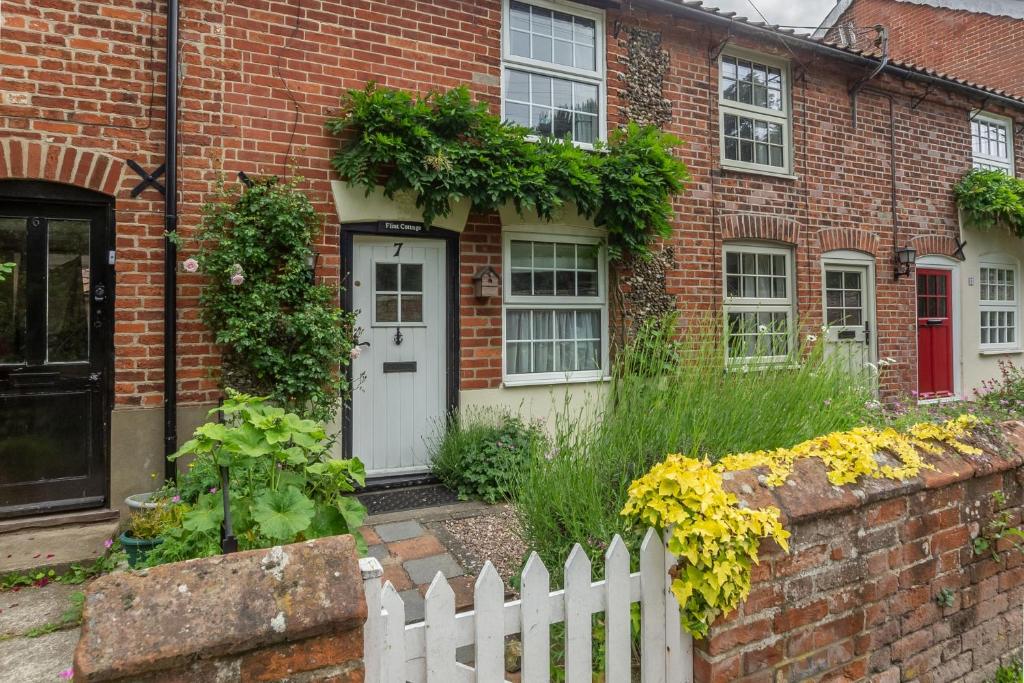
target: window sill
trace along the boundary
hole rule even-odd
[[[733,165],[727,162],[720,162],[720,171],[726,171],[732,173],[738,173],[750,175],[763,176],[785,180],[799,180],[800,176],[794,174],[778,171],[773,171],[766,169],[760,169]]]
[[[1018,348],[1008,348],[1006,349],[983,349],[979,350],[978,355],[984,357],[990,356],[1013,355],[1017,355],[1024,354],[1024,349]]]
[[[610,382],[611,376],[600,376],[594,375],[585,377],[573,378],[566,378],[564,377],[556,379],[548,377],[533,379],[504,379],[502,383],[502,388],[513,388],[537,386],[554,386],[574,384],[592,384]]]

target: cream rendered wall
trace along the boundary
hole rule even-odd
[[[962,239],[967,242],[964,250],[965,260],[961,267],[961,336],[963,389],[966,398],[972,398],[983,380],[991,379],[999,375],[998,363],[1001,358],[1019,365],[1024,361],[1024,347],[1021,343],[1021,336],[1024,330],[1021,318],[1022,276],[1024,272],[1021,267],[1024,262],[1024,241],[1005,229],[995,229],[984,231],[964,228]],[[1015,287],[1017,302],[1017,347],[1011,350],[983,351],[980,346],[980,330],[979,283],[980,265],[987,257],[1012,263],[1017,268]]]
[[[574,422],[589,421],[600,415],[604,408],[610,381],[594,382],[547,385],[516,386],[460,391],[460,409],[463,413],[477,409],[505,410],[518,414],[525,419],[541,421],[553,437],[559,419],[566,419]]]

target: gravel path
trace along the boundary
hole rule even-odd
[[[441,527],[461,546],[455,550],[460,561],[469,573],[477,575],[486,560],[490,560],[508,586],[509,578],[518,574],[526,551],[519,522],[513,509],[503,505],[501,510],[494,513],[441,522]]]

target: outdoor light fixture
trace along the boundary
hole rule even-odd
[[[319,254],[316,250],[312,250],[306,259],[306,263],[308,270],[308,275],[310,284],[314,284],[315,282],[316,267],[319,259]]]
[[[911,267],[916,261],[916,250],[909,247],[905,247],[896,251],[894,257],[895,270],[894,271],[894,279],[897,280],[902,276],[910,276]]]

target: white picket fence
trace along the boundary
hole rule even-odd
[[[454,592],[439,572],[425,594],[424,621],[406,625],[405,604],[390,582],[382,584],[380,563],[372,557],[361,561],[369,617],[364,627],[364,662],[367,683],[447,683],[464,682],[499,683],[505,680],[505,637],[519,633],[522,645],[521,678],[524,683],[549,683],[551,652],[550,625],[565,623],[565,683],[592,683],[592,614],[605,613],[605,682],[631,683],[631,603],[641,603],[641,645],[640,670],[642,683],[692,683],[692,639],[681,629],[678,603],[670,591],[668,571],[675,561],[655,531],[648,530],[640,550],[640,572],[630,574],[630,557],[624,543],[617,535],[605,554],[605,579],[593,583],[591,561],[577,544],[564,566],[565,589],[550,591],[549,572],[535,553],[529,558],[522,575],[521,599],[505,603],[502,579],[488,561],[475,582],[474,610],[456,614]],[[456,649],[473,645],[473,667],[456,660]]]

